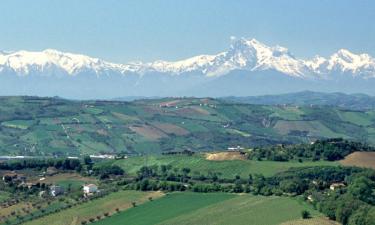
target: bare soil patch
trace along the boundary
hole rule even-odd
[[[160,130],[151,126],[145,125],[141,125],[143,126],[131,126],[130,129],[140,135],[146,138],[152,140],[156,140],[165,137],[167,137],[167,135]]]
[[[160,106],[165,107],[173,107],[177,105],[177,104],[181,102],[181,100],[171,100],[173,101],[168,101],[162,102],[161,101]]]
[[[181,135],[181,136],[189,134],[189,131],[181,127],[177,126],[173,124],[167,123],[161,123],[157,122],[152,124],[159,129],[168,134],[170,134]]]
[[[187,107],[181,108],[176,111],[177,114],[181,116],[206,116],[210,115],[210,112],[205,109],[201,108],[198,106],[193,106],[191,107]]]
[[[345,159],[340,161],[341,164],[347,166],[355,166],[362,167],[371,168],[375,169],[375,152],[355,152],[345,157]]]
[[[208,153],[206,154],[206,158],[207,160],[216,161],[235,160],[244,160],[246,159],[246,155],[244,153],[240,152],[219,152],[215,153]]]

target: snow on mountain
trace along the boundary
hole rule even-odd
[[[92,58],[84,55],[78,54],[66,53],[51,49],[46,49],[46,50],[39,52],[22,51],[12,52],[2,52],[0,55],[0,67],[2,70],[6,70],[14,72],[18,75],[23,76],[34,73],[38,73],[42,75],[51,75],[55,73],[63,73],[69,75],[75,75],[84,72],[89,72],[97,74],[97,75],[114,72],[135,71],[139,69],[136,65],[127,64],[129,65],[118,64],[107,62],[97,58]]]
[[[290,76],[303,78],[312,77],[320,78],[332,72],[350,73],[354,76],[362,75],[365,77],[375,77],[375,59],[367,54],[363,54],[357,55],[352,53],[347,50],[342,49],[335,53],[328,59],[318,56],[309,60],[298,59],[291,54],[287,48],[279,46],[270,47],[254,39],[248,40],[241,37],[231,45],[228,51],[220,53],[216,55],[204,55],[193,57],[188,59],[175,62],[159,61],[153,63],[147,64],[149,70],[154,70],[159,72],[179,74],[185,72],[196,71],[200,71],[208,76],[217,76],[225,74],[233,70],[238,69],[253,71],[275,70],[282,73]]]
[[[328,70],[338,70],[344,72],[349,72],[353,74],[354,75],[359,75],[361,74],[366,76],[367,77],[374,77],[375,75],[374,70],[375,72],[375,59],[370,57],[368,54],[362,54],[358,55],[354,54],[347,50],[343,49],[341,49],[336,53],[331,56],[328,62]]]
[[[220,53],[216,55],[204,55],[193,57],[188,59],[175,62],[159,61],[148,64],[149,69],[159,71],[157,72],[177,73],[188,72],[198,70],[209,76],[216,76],[225,74],[233,70],[238,69],[253,70],[251,71],[273,69],[292,76],[304,76],[305,65],[302,60],[297,59],[289,53],[288,49],[279,46],[273,47],[269,47],[254,39],[249,40],[242,38],[233,42],[228,51]]]
[[[215,55],[201,55],[178,61],[172,62],[159,60],[151,63],[140,63],[118,64],[112,63],[96,58],[92,58],[84,55],[60,52],[60,51],[49,49],[39,52],[22,51],[14,52],[0,52],[0,72],[13,72],[20,76],[25,76],[31,74],[38,74],[46,76],[57,74],[66,74],[72,76],[83,73],[92,73],[98,76],[102,75],[135,73],[140,74],[155,72],[177,75],[189,72],[196,72],[201,73],[205,76],[212,77],[224,75],[234,70],[260,71],[273,70],[292,77],[307,78],[320,78],[324,77],[328,78],[331,73],[348,73],[354,76],[360,76],[366,78],[371,77],[375,77],[375,59],[367,54],[355,54],[343,49],[340,50],[327,59],[319,56],[308,60],[299,59],[292,55],[287,48],[279,46],[270,47],[254,39],[239,38],[233,41],[228,50]]]

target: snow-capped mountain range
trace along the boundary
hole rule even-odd
[[[224,75],[233,70],[239,69],[253,71],[261,71],[271,69],[275,70],[290,76],[301,77],[311,77],[328,74],[333,71],[353,73],[353,76],[362,75],[366,77],[375,77],[375,59],[367,54],[356,54],[352,53],[348,50],[342,49],[335,53],[328,59],[318,56],[312,59],[307,60],[299,59],[292,55],[287,48],[278,46],[270,47],[254,39],[249,40],[241,38],[232,43],[229,50],[215,55],[200,55],[179,61],[172,62],[159,60],[151,63],[139,63],[117,64],[108,62],[100,59],[78,54],[67,53],[49,49],[39,52],[22,51],[12,52],[0,52],[0,72],[7,71],[13,71],[18,75],[23,76],[33,73],[38,73],[42,75],[52,75],[57,71],[66,73],[68,75],[76,75],[83,72],[91,72],[99,75],[113,72],[123,74],[130,72],[142,74],[153,71],[176,75],[194,71],[198,71],[207,76],[217,76]]]
[[[239,93],[243,96],[254,92],[241,90],[247,88],[260,90],[259,85],[267,87],[270,82],[277,82],[280,86],[280,80],[292,80],[298,88],[309,87],[308,82],[318,87],[334,82],[339,82],[341,86],[345,87],[348,79],[357,81],[362,80],[375,84],[375,59],[367,54],[354,54],[348,50],[342,49],[327,58],[317,56],[312,59],[301,59],[294,56],[287,48],[279,46],[270,47],[254,39],[240,38],[233,40],[228,50],[214,55],[201,55],[174,62],[160,60],[148,63],[135,63],[117,64],[79,54],[66,53],[51,49],[38,52],[23,51],[9,52],[0,52],[0,88],[2,83],[12,85],[14,81],[22,87],[16,94],[31,94],[64,95],[59,89],[64,89],[59,83],[78,88],[77,83],[88,84],[93,80],[92,75],[100,79],[101,84],[109,86],[108,89],[113,89],[113,81],[119,89],[115,94],[120,96],[133,95],[218,95],[222,96]],[[220,88],[230,83],[232,85],[237,85],[239,90],[220,93],[209,89]],[[41,83],[45,82],[58,82],[52,86],[56,91],[52,90],[48,91]],[[34,85],[43,87],[42,94],[30,87]],[[107,88],[95,83],[93,88],[103,90]],[[267,94],[267,91],[257,91],[256,94]],[[104,95],[102,97],[109,97],[114,94]],[[332,88],[336,90],[343,87]],[[356,91],[351,88],[349,92]],[[168,84],[173,86],[168,89]],[[83,89],[89,89],[86,85]],[[286,91],[291,87],[285,87]],[[204,87],[206,91],[199,89]],[[59,78],[55,81],[50,79]],[[359,93],[362,88],[358,87]],[[154,87],[156,85],[164,88]],[[286,92],[282,88],[281,92]]]

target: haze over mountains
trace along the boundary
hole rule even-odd
[[[374,110],[375,108],[375,97],[363,94],[356,94],[332,93],[313,92],[309,91],[305,91],[301,92],[276,95],[251,96],[241,97],[224,97],[224,99],[228,101],[248,104],[265,105],[272,105],[305,106],[329,106],[336,107],[342,109],[359,111]]]
[[[83,55],[62,52],[50,49],[39,52],[20,51],[14,52],[0,52],[0,95],[21,95],[58,96],[76,99],[105,98],[114,98],[124,96],[209,96],[215,97],[224,96],[240,96],[274,94],[303,91],[303,90],[354,93],[362,92],[371,95],[375,95],[375,59],[367,54],[353,54],[349,50],[341,49],[327,58],[317,56],[311,59],[301,59],[295,56],[286,48],[278,46],[270,47],[254,39],[239,38],[232,41],[228,50],[214,55],[201,55],[175,62],[159,61],[148,63],[136,62],[138,63],[117,64]]]

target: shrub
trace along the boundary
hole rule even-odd
[[[309,219],[311,217],[310,212],[306,210],[302,210],[301,213],[302,218],[305,219]]]

